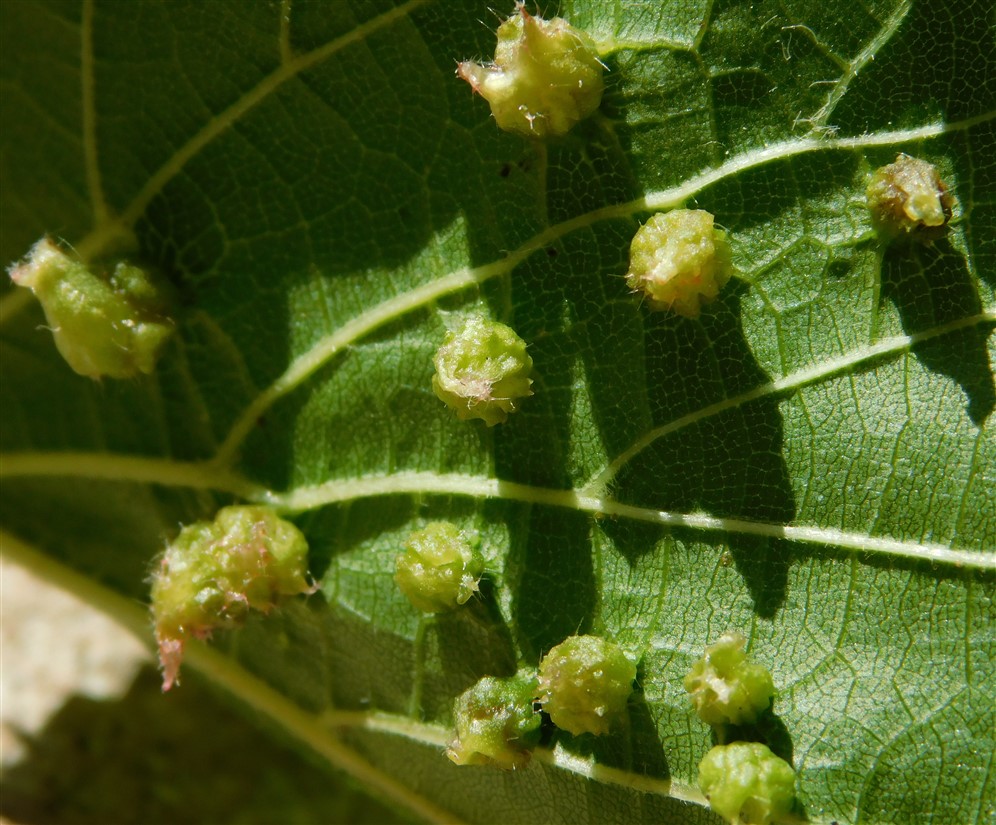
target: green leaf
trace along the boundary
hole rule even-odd
[[[188,662],[379,797],[438,821],[718,822],[695,787],[698,762],[714,743],[681,686],[693,661],[727,629],[745,633],[751,659],[770,669],[778,692],[769,724],[752,732],[797,769],[798,814],[814,822],[989,823],[996,807],[993,769],[996,638],[996,382],[996,25],[987,0],[563,3],[558,11],[594,39],[608,71],[601,110],[561,140],[541,145],[501,131],[454,71],[458,61],[492,54],[496,21],[487,3],[456,0],[213,1],[7,0],[2,4],[2,259],[13,264],[46,232],[93,258],[134,230],[142,258],[178,288],[177,328],[151,376],[98,383],[75,374],[59,357],[38,305],[8,284],[0,299],[4,551],[75,587],[141,632],[150,565],[178,529],[234,501],[272,503],[304,530],[320,592],[191,651]],[[453,765],[446,757],[453,699],[483,675],[508,676],[575,632],[607,637],[641,660],[627,725],[600,741],[551,731],[527,769],[512,773]],[[650,310],[624,284],[631,236],[653,212],[679,206],[709,210],[728,234],[738,275],[696,321]],[[476,312],[510,325],[530,345],[535,393],[505,425],[459,421],[431,392],[432,358],[448,331]],[[477,533],[489,573],[467,609],[434,618],[417,613],[393,584],[394,561],[409,534],[438,518]],[[958,202],[947,236],[934,244],[882,245],[863,201],[868,174],[903,152],[933,162]]]

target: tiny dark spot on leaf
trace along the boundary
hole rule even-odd
[[[499,173],[500,177],[507,178],[511,172],[511,164],[506,163],[501,166]]]
[[[557,257],[558,253],[556,249],[552,247],[546,249],[546,253],[548,257],[553,258]]]
[[[846,259],[838,259],[831,262],[827,269],[827,273],[828,277],[836,279],[843,279],[848,275],[852,267],[851,261]]]

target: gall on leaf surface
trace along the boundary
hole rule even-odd
[[[176,682],[186,640],[210,638],[214,631],[237,627],[243,624],[252,610],[268,613],[287,597],[312,592],[313,588],[307,581],[307,541],[297,527],[276,515],[272,509],[259,506],[230,506],[220,510],[212,521],[201,521],[185,526],[169,545],[158,563],[153,576],[150,598],[155,631],[164,677],[163,689],[167,690]]]
[[[597,111],[604,90],[603,67],[591,38],[559,16],[546,20],[527,11],[525,3],[518,3],[515,12],[498,26],[494,62],[482,65],[471,61],[462,61],[456,73],[490,104],[492,115],[501,129],[533,138],[559,137],[564,135],[577,123]]]
[[[57,349],[72,369],[79,374],[96,379],[106,377],[120,379],[151,373],[163,347],[174,331],[175,323],[172,317],[174,298],[169,283],[149,270],[120,258],[92,265],[81,260],[71,251],[65,251],[45,236],[32,246],[26,257],[10,269],[11,280],[17,285],[31,290],[42,306]]]

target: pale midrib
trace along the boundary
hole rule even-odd
[[[289,64],[294,58],[294,54],[291,43],[291,33],[290,29],[291,23],[292,0],[281,0],[280,9],[280,31],[278,41],[281,60],[284,64]]]
[[[434,749],[445,747],[451,737],[450,732],[439,726],[417,722],[402,716],[380,712],[331,711],[318,715],[303,710],[227,656],[197,640],[189,640],[185,646],[184,666],[196,670],[248,707],[275,723],[281,730],[325,759],[332,767],[344,771],[375,797],[381,795],[429,822],[459,825],[460,820],[368,762],[333,735],[332,729],[366,730],[405,738]],[[112,618],[151,650],[155,648],[148,614],[141,606],[62,564],[7,531],[0,530],[0,553],[47,581],[73,594],[83,601]],[[706,804],[704,797],[690,786],[600,765],[558,749],[539,749],[535,753],[536,760],[556,768],[643,793],[652,793],[702,805]]]
[[[736,396],[731,397],[688,414],[650,431],[621,454],[601,473],[581,489],[582,494],[598,495],[602,493],[626,464],[660,438],[747,403],[792,392],[865,364],[908,351],[920,343],[966,328],[989,322],[996,322],[996,307],[981,313],[911,335],[895,336],[858,349],[839,357],[800,370]]]
[[[426,4],[430,0],[410,0],[360,25],[348,33],[304,54],[289,57],[254,87],[224,110],[210,119],[154,173],[118,217],[99,224],[75,248],[85,261],[95,256],[106,243],[119,237],[123,228],[130,229],[144,213],[149,204],[193,157],[286,82],[349,46],[361,41],[375,32],[410,14],[414,9]]]
[[[21,452],[0,454],[0,478],[38,478],[51,477],[74,478],[153,484],[170,487],[223,491],[250,501],[272,498],[272,493],[229,470],[204,462],[185,462],[164,458],[121,455],[106,453],[65,451],[67,452]]]
[[[446,296],[509,273],[531,255],[574,231],[587,228],[602,220],[629,218],[638,213],[677,207],[706,188],[726,178],[765,164],[812,152],[900,144],[959,131],[996,117],[996,111],[970,120],[858,137],[827,140],[805,139],[775,144],[740,155],[671,189],[650,193],[639,199],[594,210],[550,227],[532,238],[502,259],[474,268],[461,269],[376,305],[317,342],[306,352],[296,358],[281,376],[255,398],[239,417],[219,449],[216,460],[223,463],[231,460],[259,417],[272,405],[298,387],[338,353],[377,329]]]
[[[600,516],[625,518],[670,527],[680,527],[709,532],[746,534],[887,555],[985,570],[996,569],[996,553],[957,550],[941,545],[909,542],[820,527],[759,522],[698,514],[677,513],[621,503],[604,497],[582,495],[576,491],[544,488],[493,479],[455,474],[400,473],[395,475],[328,482],[311,487],[304,487],[268,498],[268,503],[292,512],[303,512],[331,504],[378,496],[423,494],[460,495],[478,498],[498,499],[564,508]]]
[[[599,764],[589,757],[572,754],[561,747],[551,748],[538,747],[532,751],[532,760],[603,783],[615,785],[637,792],[659,795],[708,807],[708,803],[703,794],[695,787],[669,779],[664,779]],[[400,736],[422,744],[442,749],[449,746],[453,738],[453,732],[440,726],[415,721],[408,717],[382,712],[354,711],[331,711],[322,715],[322,721],[326,726],[347,729],[357,728]]]
[[[94,453],[14,453],[0,456],[0,478],[48,477],[87,478],[121,482],[135,482],[224,491],[249,501],[271,505],[284,511],[299,513],[360,499],[397,495],[440,495],[502,500],[563,508],[602,517],[613,517],[713,533],[744,534],[844,549],[983,570],[996,569],[996,553],[959,550],[935,544],[910,542],[821,527],[760,522],[692,513],[676,513],[622,503],[609,498],[461,474],[407,473],[331,481],[322,484],[279,493],[251,483],[237,474],[212,464]]]

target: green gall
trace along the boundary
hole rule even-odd
[[[498,27],[494,62],[485,66],[468,61],[459,64],[457,74],[486,99],[500,128],[530,137],[541,138],[564,135],[578,122],[594,113],[600,104],[604,88],[603,71],[595,46],[589,37],[559,17],[548,20],[528,14],[523,3],[518,3],[516,12]]]
[[[704,656],[693,664],[691,671],[684,677],[684,687],[689,694],[697,713],[702,720],[713,726],[750,723],[771,706],[775,694],[771,674],[765,667],[749,662],[743,649],[747,641],[740,633],[731,632],[725,634],[715,643],[706,647]]]
[[[509,326],[475,315],[468,320],[460,331],[450,333],[434,358],[436,371],[432,381],[434,393],[464,420],[479,418],[490,427],[506,421],[509,413],[516,411],[519,399],[532,395],[531,384],[532,360],[526,350],[525,343]]]
[[[550,650],[540,663],[539,672],[540,702],[556,726],[576,735],[588,732],[597,735],[607,733],[613,720],[624,714],[636,674],[636,666],[617,645],[598,637],[586,635],[570,637]]]
[[[399,588],[416,609],[427,613],[448,612],[467,602],[478,589],[478,585],[483,569],[483,561],[477,549],[471,545],[456,526],[448,522],[432,522],[423,529],[410,535],[405,544],[405,552],[397,557],[395,579]]]
[[[270,508],[261,506],[231,506],[220,510],[213,521],[202,521],[186,526],[165,551],[154,574],[151,592],[151,607],[164,677],[163,689],[167,690],[176,682],[186,640],[190,638],[206,639],[216,630],[241,626],[252,609],[268,613],[285,597],[313,591],[307,580],[307,541],[293,524],[278,517]]]
[[[714,300],[733,273],[732,254],[725,232],[715,227],[713,214],[702,210],[675,209],[669,212],[656,214],[636,232],[631,245],[629,270],[625,279],[630,288],[643,293],[652,309],[669,310],[688,318],[698,318],[702,305]]]
[[[766,825],[790,812],[795,798],[795,772],[789,764],[771,752],[767,746],[759,743],[736,742],[731,744],[716,746],[701,760],[699,767],[699,786],[713,810],[733,824]]]
[[[866,190],[867,202],[875,228],[886,237],[907,236],[925,240],[934,240],[942,236],[953,211],[954,199],[949,193],[934,164],[901,153],[895,162],[877,169],[872,175]]]
[[[454,707],[457,737],[447,752],[448,757],[458,765],[472,765],[493,764],[505,769],[521,768],[527,764],[540,737],[542,716],[533,706],[537,687],[535,674],[521,671],[517,676],[506,678],[485,677],[456,699]]]
[[[125,378],[152,371],[162,347],[174,331],[174,323],[170,316],[171,292],[167,284],[145,269],[120,260],[103,267],[85,263],[62,250],[48,238],[43,238],[32,247],[26,259],[11,269],[10,274],[14,283],[32,290],[41,303],[58,349],[72,369],[82,375],[97,379],[102,377]]]

